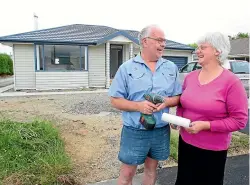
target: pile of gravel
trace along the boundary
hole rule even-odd
[[[94,93],[92,94],[82,94],[70,95],[70,97],[65,97],[65,101],[63,106],[64,112],[70,113],[73,114],[80,114],[87,115],[94,114],[98,114],[102,112],[110,112],[114,114],[119,114],[122,112],[112,107],[110,103],[110,99],[107,94],[108,93]]]

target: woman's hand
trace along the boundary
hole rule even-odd
[[[210,122],[206,121],[195,121],[191,123],[191,127],[187,128],[184,129],[191,134],[196,134],[203,130],[209,130],[210,128]]]
[[[172,124],[170,124],[170,127],[175,130],[179,130],[180,128],[180,126]]]

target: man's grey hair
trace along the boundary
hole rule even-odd
[[[158,25],[152,24],[154,25],[151,25],[144,27],[141,31],[138,36],[139,43],[142,48],[142,44],[140,43],[142,43],[142,39],[143,39],[150,36],[152,28],[157,28],[161,29]]]
[[[201,37],[198,40],[197,44],[199,45],[203,43],[207,43],[209,44],[217,50],[220,54],[218,58],[219,61],[222,66],[227,60],[227,58],[231,48],[229,37],[219,32],[210,32]]]

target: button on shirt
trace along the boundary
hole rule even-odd
[[[145,101],[145,98],[142,96],[146,93],[156,93],[165,97],[170,97],[182,94],[182,87],[179,81],[178,69],[176,65],[172,62],[168,60],[161,58],[157,61],[156,69],[154,73],[152,72],[141,57],[142,56],[138,55],[136,57],[125,62],[120,66],[113,80],[109,90],[109,96],[112,97],[122,98],[126,99],[130,101]],[[122,113],[122,119],[125,126],[133,127],[139,129],[144,129],[143,125],[139,121],[141,114],[140,112],[124,111]],[[167,106],[165,109],[158,112],[154,112],[153,114],[156,120],[156,124],[155,128],[166,126],[168,123],[161,121],[161,117],[164,112],[169,112],[169,108]]]

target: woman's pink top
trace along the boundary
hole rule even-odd
[[[187,75],[184,81],[182,94],[180,100],[181,105],[177,107],[177,115],[191,120],[192,121],[210,121],[210,130],[205,130],[195,134],[190,134],[183,128],[180,129],[180,134],[185,142],[197,147],[204,149],[213,150],[215,151],[228,149],[231,141],[231,132],[243,129],[246,125],[248,120],[248,104],[247,95],[243,85],[239,78],[234,74],[226,69],[224,69],[220,76],[209,83],[202,86],[199,82],[198,77],[200,70],[194,71]]]

